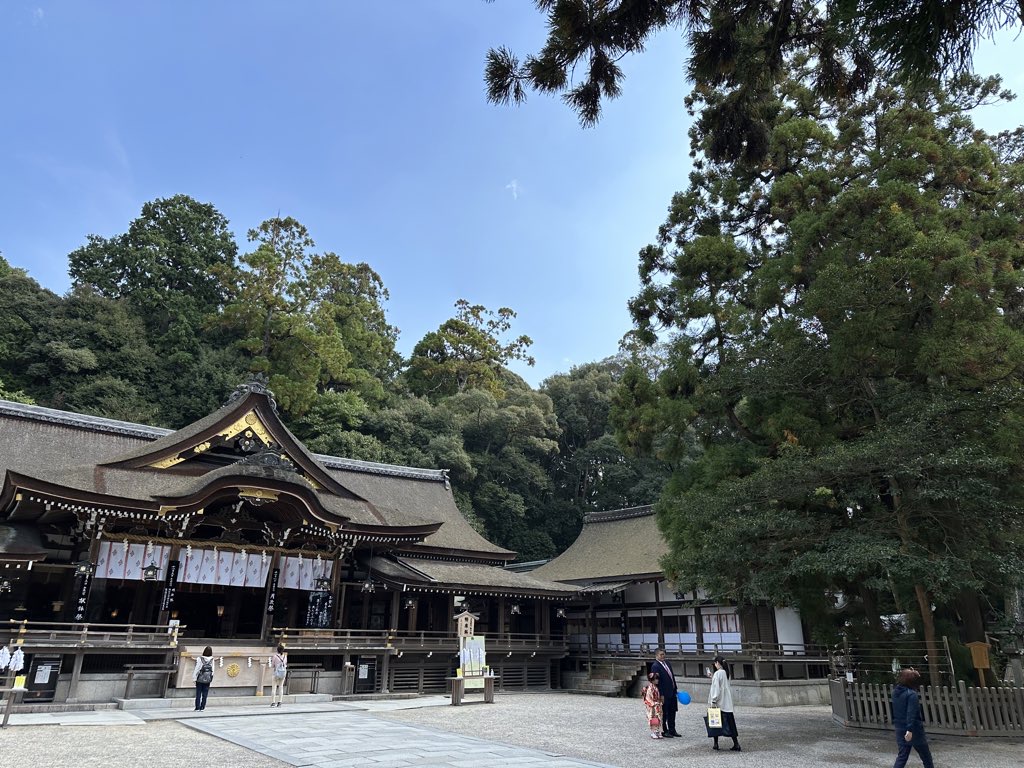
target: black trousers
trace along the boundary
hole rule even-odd
[[[663,706],[663,712],[662,729],[663,733],[676,733],[676,717],[678,709],[678,702],[676,698],[670,699],[666,696]]]

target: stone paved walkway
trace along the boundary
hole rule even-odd
[[[294,766],[314,766],[321,768],[541,768],[611,768],[604,764],[569,758],[558,754],[502,744],[477,738],[389,721],[358,712],[347,712],[237,717],[183,721],[184,725],[218,737]]]

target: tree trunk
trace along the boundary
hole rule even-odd
[[[986,636],[983,615],[977,593],[966,591],[957,594],[956,603],[956,609],[962,623],[963,641],[968,642],[977,641],[986,642]]]
[[[936,640],[934,618],[932,610],[930,597],[924,587],[920,584],[915,584],[914,588],[921,616],[927,651],[929,671],[932,685],[941,685],[940,668],[938,663],[939,651]]]

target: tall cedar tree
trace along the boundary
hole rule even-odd
[[[657,329],[671,329],[675,339],[667,366],[655,382],[635,370],[621,394],[636,416],[622,419],[623,431],[641,449],[684,450],[683,432],[693,432],[701,447],[696,459],[678,471],[660,504],[660,522],[671,545],[666,570],[681,584],[699,583],[720,597],[794,603],[811,616],[825,616],[838,598],[916,607],[933,664],[938,657],[933,606],[968,605],[976,615],[1004,589],[1024,583],[1024,544],[1021,487],[1024,434],[1024,290],[1021,268],[1024,257],[1024,130],[989,136],[971,124],[970,109],[1003,98],[998,81],[962,76],[929,95],[883,84],[842,105],[818,98],[812,62],[798,58],[771,106],[771,129],[764,161],[757,165],[714,161],[707,156],[715,136],[699,121],[690,133],[698,159],[687,190],[676,195],[657,243],[641,252],[642,293],[630,305],[641,335],[653,342]],[[729,98],[724,91],[699,88],[689,103],[695,111]]]

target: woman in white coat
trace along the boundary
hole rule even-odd
[[[733,708],[733,702],[728,670],[724,657],[717,655],[714,659],[715,671],[712,676],[708,702],[709,707],[715,707],[722,710],[722,725],[723,735],[731,736],[733,743],[730,751],[742,751],[739,742]],[[720,750],[717,735],[714,739],[713,750]]]

